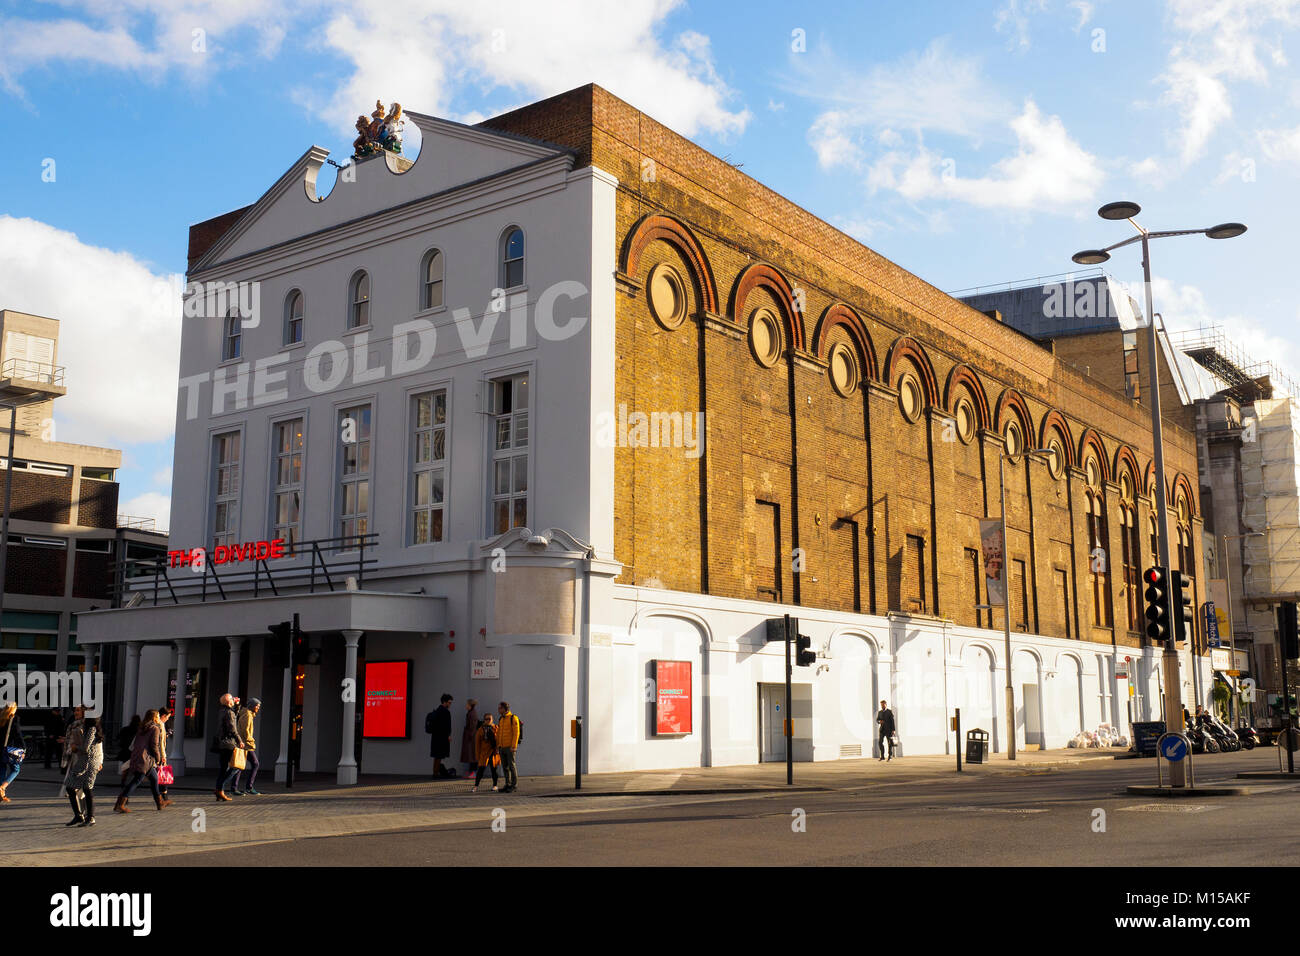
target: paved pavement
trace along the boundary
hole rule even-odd
[[[57,772],[32,768],[11,786],[12,803],[0,805],[0,866],[108,863],[217,852],[281,841],[299,841],[418,828],[484,828],[494,810],[504,810],[512,825],[529,820],[544,826],[543,817],[571,818],[616,813],[652,820],[655,812],[705,804],[724,804],[789,794],[782,763],[752,766],[588,775],[579,794],[573,790],[573,777],[523,777],[519,793],[468,792],[469,782],[364,777],[359,787],[338,787],[326,776],[309,775],[299,779],[293,793],[267,780],[267,794],[218,804],[210,794],[211,775],[195,774],[172,788],[173,806],[159,813],[145,791],[132,798],[133,814],[112,813],[117,788],[104,777],[97,792],[98,825],[92,828],[64,828],[71,811],[58,786]],[[1086,775],[1085,791],[1113,793],[1124,783],[1155,781],[1152,760],[1116,760],[1113,752],[1068,750],[1022,753],[1014,763],[996,755],[989,764],[970,766],[958,777],[953,757],[908,757],[885,763],[868,759],[795,765],[796,792],[807,796],[836,795],[851,802],[882,788],[912,787],[921,795],[930,792],[948,802],[960,791],[1015,793],[1017,780],[1042,780],[1044,794],[1065,778]],[[1273,751],[1211,757],[1237,769],[1266,769],[1277,760]],[[1198,760],[1198,778],[1213,770]]]

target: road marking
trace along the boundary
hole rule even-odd
[[[1141,811],[1195,813],[1218,809],[1220,809],[1222,805],[1203,805],[1180,803],[1172,801],[1167,802],[1135,805],[1116,808],[1121,811]]]
[[[969,806],[928,806],[916,808],[920,810],[955,812],[1013,813],[1018,814],[1041,813],[1049,812],[1049,808],[1016,808]]]

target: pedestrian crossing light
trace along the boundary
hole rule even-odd
[[[1169,576],[1169,583],[1172,596],[1173,620],[1171,621],[1176,640],[1188,640],[1195,632],[1195,613],[1193,604],[1190,575],[1174,570]]]
[[[811,648],[811,637],[801,634],[797,636],[796,645],[796,664],[799,666],[810,666],[816,663],[816,653]]]
[[[1145,615],[1147,622],[1145,634],[1155,642],[1162,643],[1167,639],[1170,625],[1168,613],[1168,576],[1165,569],[1157,566],[1148,568],[1143,575],[1146,586],[1144,594],[1146,604]]]

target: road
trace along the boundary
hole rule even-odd
[[[1088,764],[1075,769],[989,775],[920,775],[816,792],[685,797],[676,795],[583,807],[584,797],[549,797],[545,811],[512,818],[513,809],[483,792],[478,819],[358,835],[284,840],[202,852],[174,853],[133,860],[133,864],[157,866],[379,865],[394,866],[499,865],[818,865],[1223,866],[1300,864],[1300,781],[1251,781],[1248,795],[1169,800],[1123,794],[1125,785],[1155,783],[1151,759]],[[1275,750],[1249,752],[1198,759],[1198,783],[1232,779],[1237,771],[1277,769]]]

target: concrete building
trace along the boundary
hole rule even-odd
[[[253,205],[191,228],[188,313],[183,326],[170,557],[143,606],[86,615],[84,639],[128,647],[128,700],[152,701],[172,673],[187,674],[202,716],[225,689],[264,700],[262,747],[284,772],[291,714],[302,723],[300,767],[355,781],[358,772],[428,772],[421,716],[453,693],[457,755],[463,701],[508,701],[528,726],[520,765],[525,774],[572,771],[571,717],[584,717],[586,770],[748,763],[783,757],[784,650],[766,641],[768,619],[791,613],[819,656],[795,675],[793,710],[797,759],[836,759],[871,752],[878,700],[890,700],[904,753],[946,752],[952,709],[1008,746],[1001,691],[1010,669],[1020,746],[1059,747],[1082,729],[1154,716],[1160,708],[1159,656],[1137,629],[1132,574],[1148,557],[1153,488],[1149,420],[1143,409],[1067,365],[1039,342],[956,301],[599,88],[590,85],[470,127],[411,112],[423,143],[415,161],[385,151],[356,160],[322,199],[317,184],[327,153],[313,146]],[[999,468],[1005,456],[1008,533],[1004,572],[1015,652],[1004,658],[1001,609],[989,609],[979,521],[999,514]],[[1168,430],[1169,497],[1189,535],[1201,535],[1194,437],[1176,425]],[[174,740],[173,764],[205,762],[211,725],[201,719]],[[289,668],[266,630],[296,615],[309,641]]]
[[[0,310],[0,401],[17,405],[12,462],[4,458],[0,481],[0,501],[12,479],[8,552],[5,572],[3,625],[0,629],[0,669],[15,671],[22,665],[29,671],[78,671],[112,667],[112,661],[96,661],[94,649],[79,644],[78,615],[94,607],[110,607],[119,588],[114,583],[119,558],[142,558],[166,552],[166,536],[119,518],[116,473],[122,458],[119,450],[55,441],[53,403],[67,392],[63,367],[58,364],[59,321],[9,310]],[[8,455],[10,414],[0,407],[0,455]]]

